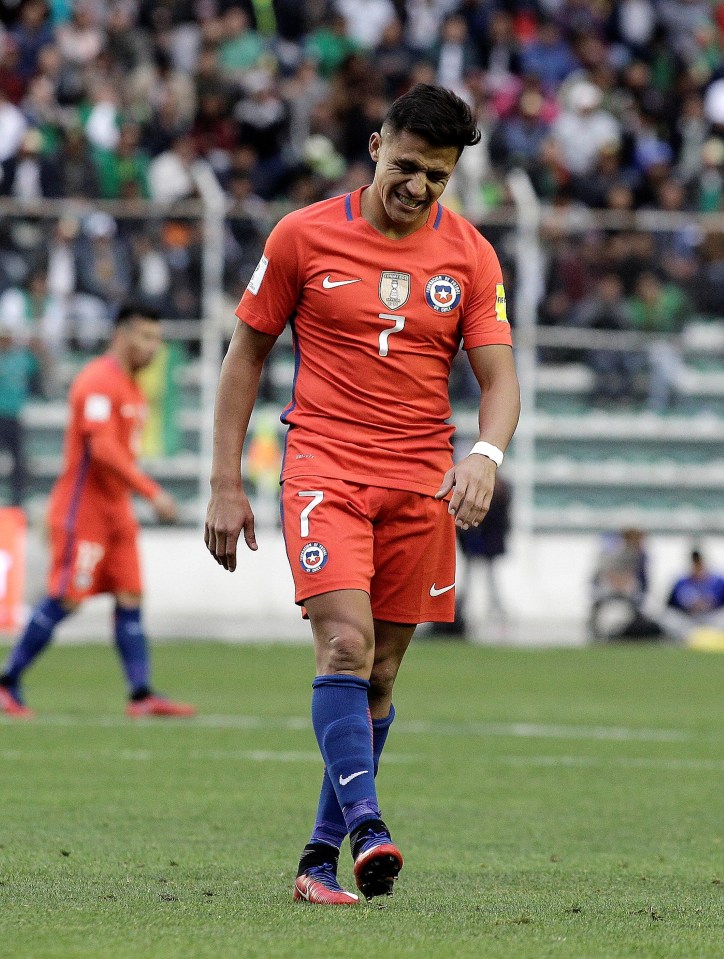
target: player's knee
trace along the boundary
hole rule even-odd
[[[391,697],[399,666],[397,661],[391,659],[380,662],[375,662],[370,678],[370,700],[385,700]]]
[[[139,609],[142,604],[142,595],[140,594],[125,592],[120,592],[115,594],[115,602],[117,607],[121,609]]]
[[[346,624],[331,631],[324,645],[327,663],[327,668],[330,673],[365,670],[369,666],[373,647],[373,637],[367,633],[364,629],[351,624]]]

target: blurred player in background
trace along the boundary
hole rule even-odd
[[[141,619],[142,588],[138,546],[138,525],[133,513],[131,494],[136,493],[149,499],[159,519],[170,523],[178,517],[175,499],[135,465],[147,404],[134,376],[151,362],[161,343],[159,316],[143,307],[128,304],[119,310],[109,351],[89,363],[74,380],[69,393],[71,416],[65,439],[63,470],[51,493],[48,512],[51,558],[47,596],[36,606],[22,636],[10,654],[0,679],[0,708],[11,716],[30,717],[33,712],[24,705],[20,689],[21,676],[52,639],[55,627],[91,595],[110,592],[115,598],[115,639],[128,684],[130,698],[126,710],[129,717],[194,715],[196,709],[156,694],[151,688],[148,646]]]
[[[221,565],[233,572],[241,530],[249,549],[256,550],[254,519],[240,476],[242,449],[265,358],[288,321],[293,327],[297,364],[293,396],[281,419],[289,427],[282,471],[283,530],[298,603],[306,609],[313,629],[317,674],[312,685],[312,720],[325,768],[316,824],[300,860],[294,898],[324,904],[354,904],[359,898],[341,887],[336,877],[340,845],[349,834],[357,886],[367,898],[389,894],[404,860],[380,815],[374,777],[394,714],[391,689],[417,623],[454,619],[455,529],[477,525],[486,513],[500,462],[518,421],[519,399],[500,265],[492,248],[465,219],[443,208],[438,201],[465,146],[481,138],[467,104],[445,88],[420,84],[393,103],[382,125],[370,138],[369,150],[376,167],[372,185],[289,214],[276,226],[237,310],[239,321],[223,364],[217,398],[211,489],[205,533],[206,546]],[[451,365],[462,340],[482,392],[479,444],[453,468],[448,383]]]
[[[464,576],[462,586],[457,588],[455,632],[465,635],[470,625],[469,604],[482,572],[486,583],[488,603],[486,624],[496,630],[498,635],[504,635],[509,618],[498,577],[497,562],[506,553],[508,536],[511,525],[511,508],[512,490],[509,482],[499,473],[485,519],[479,526],[458,531],[458,542],[464,565]],[[484,639],[485,637],[470,636],[475,639]]]

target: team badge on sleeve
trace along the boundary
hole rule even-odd
[[[429,279],[425,289],[425,295],[428,305],[438,313],[447,313],[458,307],[461,297],[461,289],[459,284],[452,276],[441,274]]]
[[[106,422],[111,418],[112,405],[110,397],[103,394],[89,394],[85,400],[83,414],[86,420],[90,422]]]
[[[314,573],[318,572],[326,565],[328,558],[328,553],[326,548],[319,542],[308,542],[302,548],[299,559],[302,569],[309,573]]]
[[[267,269],[269,261],[265,255],[262,256],[246,288],[254,295],[257,295]]]
[[[391,310],[397,310],[406,304],[410,294],[410,284],[411,278],[410,274],[392,271],[385,271],[381,273],[379,288],[379,297],[382,303]]]
[[[504,285],[501,283],[496,285],[496,302],[495,306],[496,318],[498,322],[508,323],[506,300]]]

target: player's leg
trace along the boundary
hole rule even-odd
[[[372,747],[374,776],[377,776],[380,760],[395,713],[391,700],[392,685],[404,652],[409,644],[414,628],[375,620],[375,658],[370,679],[368,698],[372,723]],[[315,824],[309,843],[305,850],[308,855],[319,846],[331,846],[338,851],[347,835],[347,826],[329,774],[325,767]],[[322,854],[330,855],[323,848]]]
[[[309,843],[313,845],[321,843],[332,846],[339,850],[347,835],[347,825],[331,779],[329,770],[325,766],[316,818]],[[369,637],[371,629],[370,625],[369,600],[365,592],[360,597],[363,615],[365,619],[365,630]],[[317,675],[335,666],[327,661],[326,655],[320,659],[317,655]],[[377,769],[374,759],[374,722],[373,724],[373,762],[375,774]],[[368,637],[364,643],[369,644]]]
[[[374,627],[367,593],[361,590],[336,590],[306,599],[305,604],[312,626],[315,647],[316,675],[313,685],[312,706],[312,720],[328,773],[343,812],[348,832],[362,820],[379,817],[374,784],[370,715],[368,697],[374,654]]]
[[[348,905],[358,903],[358,897],[342,888],[337,879],[339,849],[348,832],[348,825],[333,782],[345,735],[350,736],[351,763],[367,771],[372,769],[369,718],[367,699],[368,681],[363,677],[370,672],[373,637],[373,628],[367,593],[360,590],[338,590],[307,600],[306,606],[315,639],[316,677],[313,684],[312,714],[314,727],[325,763],[325,768],[315,824],[311,837],[301,856],[295,885],[294,898],[320,904]],[[352,800],[365,795],[364,791],[352,785]],[[348,786],[361,776],[358,771],[349,776]],[[354,674],[355,668],[363,673],[362,678]],[[332,753],[324,749],[325,738]],[[375,801],[374,816],[380,818]],[[343,783],[346,774],[340,773],[339,778]]]
[[[115,599],[114,622],[114,635],[116,647],[126,679],[129,697],[125,713],[134,719],[152,716],[184,717],[196,715],[195,708],[183,703],[177,703],[153,691],[150,676],[151,669],[149,647],[142,616],[142,583],[138,545],[138,528],[135,523],[125,522],[115,530],[109,539],[107,551],[99,568],[98,588],[113,594]]]
[[[133,593],[120,592],[115,594],[114,629],[115,643],[127,682],[129,698],[125,713],[132,718],[142,718],[152,716],[183,718],[196,715],[196,710],[193,706],[175,701],[154,691],[150,682],[150,660],[149,647],[142,617],[142,595]]]
[[[21,718],[29,718],[33,715],[32,710],[25,706],[21,691],[21,678],[23,674],[50,643],[58,624],[77,608],[77,604],[59,600],[47,595],[35,607],[19,640],[7,657],[0,679],[0,711]]]
[[[33,713],[24,705],[21,689],[21,679],[24,673],[51,642],[56,628],[67,616],[75,610],[86,595],[88,586],[92,583],[94,568],[88,563],[88,541],[77,536],[75,529],[69,531],[61,524],[50,526],[50,565],[47,595],[36,605],[18,642],[7,657],[0,680],[0,711],[21,718],[29,718]],[[102,550],[101,544],[95,544],[98,550]]]
[[[395,714],[392,698],[393,687],[400,665],[414,633],[415,625],[395,623],[374,619],[375,651],[368,694],[372,731],[373,775],[377,776],[381,757]],[[380,821],[362,823],[349,835],[354,861],[354,873],[358,885],[368,898],[378,895],[390,895],[403,863],[402,856],[392,841],[387,827]]]
[[[374,775],[377,776],[380,758],[395,714],[388,691],[389,669],[389,645],[387,641],[387,627],[391,624],[396,635],[398,624],[375,623],[375,663],[372,670],[370,690],[368,696],[372,721],[372,747]],[[304,852],[300,864],[300,874],[304,873],[307,865],[314,858],[328,859],[330,854],[326,847],[332,847],[337,853],[347,835],[347,826],[328,771],[325,767],[315,823],[309,843]],[[380,666],[384,673],[379,682],[374,679],[378,653],[380,653]],[[380,643],[376,642],[378,627],[383,631]]]
[[[415,625],[400,624],[374,620],[375,650],[368,694],[372,729],[372,744],[374,775],[377,775],[380,760],[395,713],[392,701],[392,689],[403,657],[413,636]],[[318,819],[311,841],[330,842],[339,847],[346,836],[346,824],[328,773],[325,769]]]
[[[374,616],[375,638],[375,653],[371,679],[370,704],[373,720],[383,720],[391,711],[393,687],[402,661],[418,623],[428,621],[451,622],[455,615],[455,541],[454,522],[447,512],[446,504],[418,494],[390,490],[389,501],[390,520],[381,525],[375,539],[374,559],[375,573],[371,586],[371,604]]]
[[[327,479],[306,477],[302,480],[286,480],[282,491],[282,523],[290,566],[295,582],[295,601],[306,606],[313,625],[318,673],[313,692],[313,719],[318,738],[326,766],[315,827],[301,858],[295,896],[314,902],[351,902],[357,898],[341,889],[335,878],[340,846],[350,827],[341,808],[361,802],[351,814],[379,815],[375,797],[367,681],[372,667],[373,625],[369,603],[369,583],[374,571],[372,563],[373,535],[371,517],[374,506],[369,488]],[[330,885],[329,895],[309,896],[307,888],[299,889],[318,870]],[[336,770],[342,755],[358,763],[354,769]],[[341,802],[338,796],[341,775],[346,793]],[[342,730],[352,728],[351,740]]]
[[[396,623],[374,618],[375,652],[370,681],[369,703],[373,723],[383,721],[389,716],[392,709],[392,697],[393,687],[403,658],[409,646],[417,624]]]
[[[374,547],[375,574],[371,584],[371,605],[374,615],[375,637],[375,654],[371,673],[369,698],[373,727],[377,727],[377,763],[395,714],[392,705],[393,687],[403,658],[412,638],[417,623],[430,620],[450,621],[454,619],[455,538],[454,527],[444,505],[428,497],[389,490],[384,508],[380,512]],[[390,893],[403,859],[383,856],[370,864],[367,857],[384,848],[389,835],[381,835],[373,824],[364,824],[351,835],[357,882],[367,895]]]
[[[305,603],[312,625],[315,647],[317,675],[313,683],[312,718],[317,740],[350,837],[357,885],[367,898],[389,893],[403,863],[402,857],[381,818],[375,785],[372,725],[369,700],[370,680],[374,660],[374,625],[367,593],[361,590],[338,590],[307,599]]]
[[[114,626],[114,638],[117,651],[124,671],[131,700],[138,700],[150,694],[150,660],[146,636],[143,628],[141,611],[142,595],[128,592],[115,593]]]

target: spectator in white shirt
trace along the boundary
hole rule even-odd
[[[619,142],[621,133],[619,123],[613,115],[601,108],[602,92],[597,86],[585,80],[577,81],[568,88],[565,107],[552,128],[553,139],[559,148],[566,168],[571,173],[577,175],[586,175],[594,169],[600,149],[606,145]]]
[[[383,33],[386,26],[396,18],[395,8],[391,0],[336,0],[335,9],[345,18],[348,35],[359,44],[362,48],[371,50],[378,46]]]

